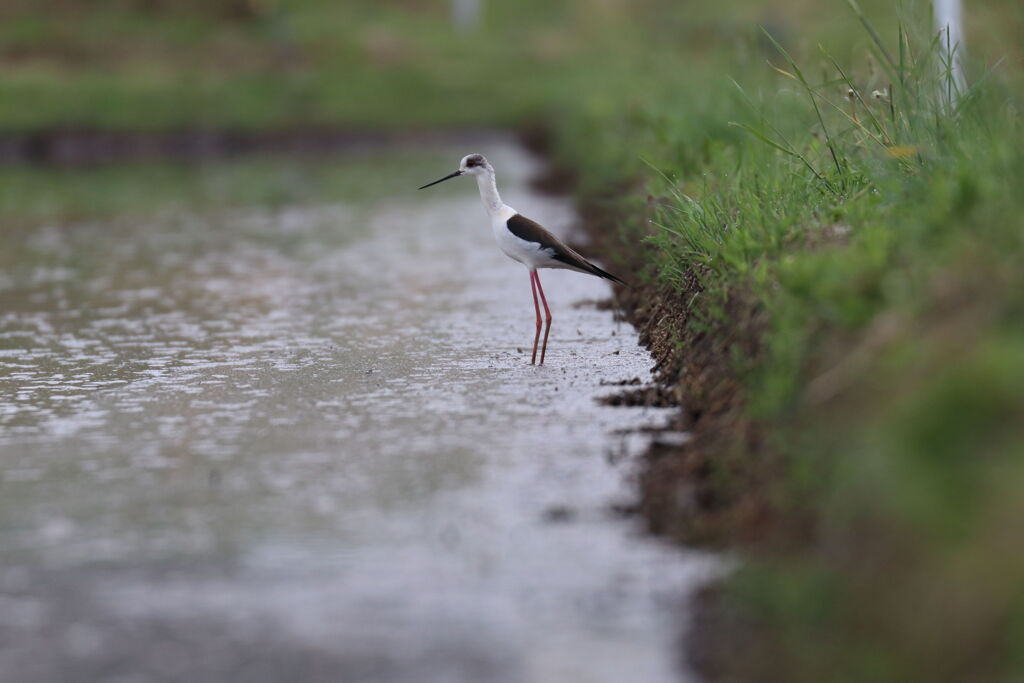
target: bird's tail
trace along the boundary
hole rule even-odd
[[[629,286],[626,282],[614,275],[587,261],[587,264],[590,268],[591,274],[604,279],[607,279],[624,286]]]

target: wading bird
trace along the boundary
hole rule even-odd
[[[490,218],[493,234],[500,249],[509,257],[525,265],[529,270],[536,315],[536,329],[531,364],[535,364],[542,325],[541,302],[544,308],[546,323],[539,362],[543,365],[552,318],[537,271],[541,268],[556,268],[573,270],[624,284],[622,280],[591,263],[537,223],[521,215],[514,209],[503,203],[497,190],[494,169],[484,156],[477,154],[469,154],[462,159],[458,170],[440,179],[422,186],[421,190],[458,176],[467,175],[475,176],[484,206]]]

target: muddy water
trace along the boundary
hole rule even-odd
[[[594,401],[606,382],[648,376],[649,361],[629,327],[585,302],[610,294],[599,280],[564,272],[542,273],[555,315],[547,366],[528,365],[533,316],[527,272],[494,247],[473,183],[458,180],[420,194],[411,189],[445,172],[463,150],[430,150],[414,172],[403,160],[376,154],[352,159],[353,166],[372,164],[379,186],[347,200],[197,211],[185,205],[148,216],[37,225],[7,241],[0,284],[0,669],[11,681],[495,681],[673,681],[689,679],[676,654],[685,597],[711,570],[709,558],[661,546],[609,509],[629,499],[629,456],[643,441],[627,430],[659,419],[656,411],[603,407]],[[514,146],[485,148],[500,170],[506,202],[564,232],[574,220],[568,203],[530,194],[524,182],[533,164]]]

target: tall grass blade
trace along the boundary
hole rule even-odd
[[[881,54],[885,59],[891,69],[896,70],[897,66],[886,48],[879,35],[867,19],[856,0],[847,0],[847,2],[858,19],[867,31]]]
[[[772,140],[761,132],[749,125],[739,122],[729,122],[729,125],[743,129],[764,143],[781,152],[802,162],[812,173],[817,178],[827,186],[831,190],[835,192],[834,186],[820,173],[812,165],[804,156],[793,150],[783,146]]]
[[[850,79],[836,60],[819,43],[819,49],[837,71],[852,93],[871,120],[879,135],[884,136],[885,142],[882,144],[891,144],[891,140],[888,139],[888,135],[884,127],[875,114],[873,110],[863,98],[860,91]],[[868,132],[860,122],[850,117],[849,118],[856,124],[866,132]],[[872,137],[878,138],[878,136],[872,135]]]
[[[807,81],[795,60],[789,54],[785,49],[765,28],[761,27],[763,33],[788,62],[807,93],[811,102],[826,139],[826,143],[840,178],[844,179],[845,175],[837,153],[834,146],[833,141],[816,100],[816,93]]]

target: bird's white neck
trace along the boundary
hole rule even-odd
[[[477,181],[482,201],[487,212],[492,217],[500,214],[505,206],[502,201],[497,189],[495,175],[492,173],[486,173],[477,176]]]

